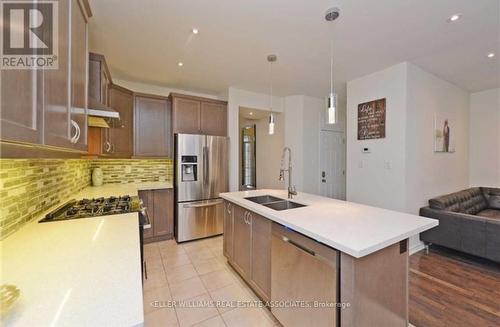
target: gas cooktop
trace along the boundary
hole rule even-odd
[[[139,198],[136,196],[130,196],[126,195],[126,196],[103,198],[105,197],[98,198],[77,200],[71,200],[66,203],[45,216],[45,218],[39,221],[40,223],[75,219],[93,217],[99,216],[120,214],[132,212],[136,212],[141,210],[141,204]]]

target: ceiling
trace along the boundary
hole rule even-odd
[[[202,1],[188,0],[90,0],[93,13],[89,28],[91,50],[105,55],[114,78],[192,90],[212,94],[224,92],[230,86],[257,92],[269,92],[269,65],[265,59],[269,53],[277,54],[278,60],[273,66],[274,93],[281,96],[299,94],[322,97],[329,92],[330,39],[334,41],[334,81],[338,93],[345,94],[345,82],[404,61],[409,61],[469,91],[475,91],[499,87],[499,20],[500,12],[498,0],[278,0],[259,0],[245,1],[223,0]],[[331,6],[340,7],[341,17],[333,23],[324,21],[324,12]],[[462,13],[462,18],[454,23],[446,19],[455,13]],[[192,27],[200,29],[198,36],[191,33]],[[492,60],[486,56],[490,51],[497,54]],[[180,60],[184,66],[177,66]]]
[[[267,119],[269,115],[269,111],[267,110],[261,110],[253,108],[239,106],[239,117],[246,118],[244,119],[256,120]]]

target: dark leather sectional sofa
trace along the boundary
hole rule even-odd
[[[439,219],[439,226],[420,234],[420,239],[425,242],[435,244],[491,260],[500,263],[500,188],[475,187],[429,200],[429,206],[420,209],[420,215],[427,217]]]

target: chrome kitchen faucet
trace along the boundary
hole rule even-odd
[[[292,186],[292,159],[291,150],[288,146],[283,149],[281,160],[280,172],[279,176],[279,180],[282,181],[284,180],[284,172],[288,172],[288,198],[291,199],[293,195],[297,195],[297,192],[295,186]],[[288,165],[288,169],[284,169],[284,161],[286,153],[287,152],[289,153],[288,160],[289,158]]]

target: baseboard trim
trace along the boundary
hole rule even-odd
[[[144,238],[144,244],[147,244],[161,241],[173,239],[173,233],[170,233],[165,235],[153,237],[148,238]]]
[[[410,247],[409,255],[413,255],[413,254],[418,252],[424,249],[425,249],[425,243],[420,241],[420,242],[411,248]]]

